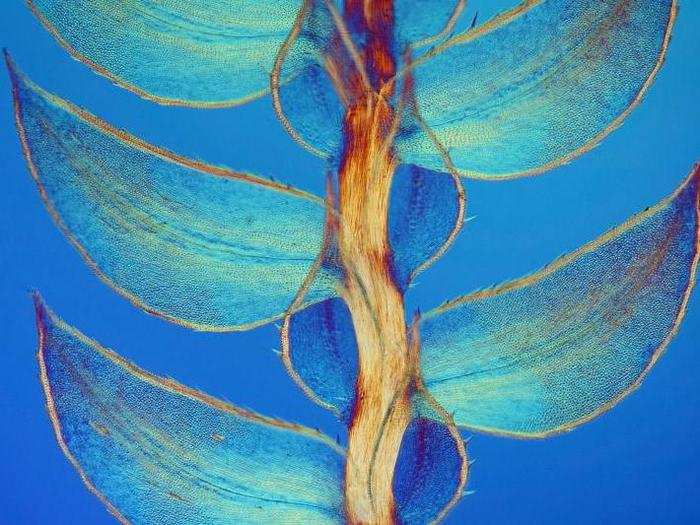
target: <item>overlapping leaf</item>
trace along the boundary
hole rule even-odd
[[[636,388],[667,346],[681,322],[695,278],[699,245],[700,167],[671,196],[589,244],[530,276],[457,299],[427,314],[421,323],[422,343],[421,365],[426,387],[447,411],[453,414],[458,425],[477,430],[526,437],[543,436],[573,428],[608,409]]]
[[[11,66],[18,128],[27,160],[42,196],[55,221],[90,264],[111,285],[141,307],[169,319],[203,330],[225,330],[246,328],[283,315],[322,247],[325,208],[321,199],[271,181],[182,158],[120,131],[82,110],[38,88]],[[311,303],[334,294],[336,277],[324,270],[305,298]]]
[[[620,124],[642,97],[659,69],[667,48],[676,11],[676,0],[529,0],[475,29],[449,39],[422,58],[417,57],[410,71],[414,79],[415,95],[423,120],[449,154],[454,166],[469,176],[498,178],[540,172],[560,164],[589,149]],[[405,161],[433,168],[443,166],[443,158],[421,126],[413,125],[397,142]]]
[[[147,373],[68,326],[51,312],[37,299],[37,320],[40,340],[39,363],[48,409],[60,446],[87,486],[122,523],[161,523],[196,524],[260,523],[339,524],[344,522],[342,489],[345,454],[332,440],[310,429],[263,417],[212,398],[176,383]]]
[[[120,85],[145,97],[166,104],[201,106],[224,106],[242,103],[268,92],[269,76],[277,52],[293,25],[301,0],[171,0],[152,2],[137,0],[28,0],[29,5],[37,17],[71,54]]]

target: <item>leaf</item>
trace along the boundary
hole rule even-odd
[[[27,0],[30,9],[46,28],[71,55],[122,87],[162,104],[208,107],[228,106],[243,103],[267,93],[270,72],[277,52],[292,27],[297,11],[301,4],[300,0],[174,0],[147,2],[139,0]]]
[[[71,328],[49,311],[37,296],[36,303],[39,337],[39,365],[49,413],[59,445],[86,485],[122,523],[222,524],[227,523],[343,523],[343,494],[344,453],[330,439],[310,429],[261,416],[214,399],[170,380],[149,374]]]
[[[646,93],[664,59],[677,9],[675,0],[528,0],[481,26],[449,39],[415,60],[403,73],[413,75],[416,98],[422,118],[451,158],[451,163],[466,176],[480,178],[505,178],[539,173],[560,165],[589,150],[620,124]],[[399,136],[398,148],[404,162],[440,170],[444,159],[421,126],[415,125]]]
[[[396,504],[398,524],[413,525],[439,522],[461,499],[467,482],[468,468],[468,461],[464,443],[454,424],[432,398],[419,385],[413,396],[413,418],[403,437],[393,477],[393,490]]]
[[[426,45],[448,34],[453,29],[460,15],[466,6],[466,0],[394,0],[393,3],[396,26],[395,33],[398,34],[398,39],[401,44],[410,44],[414,46]]]
[[[271,91],[274,109],[281,123],[295,141],[315,155],[326,158],[332,158],[340,153],[339,149],[342,142],[342,126],[346,107],[349,103],[351,95],[343,77],[356,69],[347,42],[342,40],[337,34],[348,32],[341,20],[333,17],[328,5],[329,0],[304,0],[291,31],[277,54],[270,79]]]
[[[389,232],[389,242],[393,252],[392,273],[395,281],[402,290],[406,289],[415,276],[444,254],[451,244],[463,225],[465,206],[465,193],[458,178],[449,174],[432,171],[412,165],[399,165],[392,181],[388,222]]]
[[[282,332],[282,356],[289,374],[308,396],[315,402],[334,413],[345,423],[349,423],[352,416],[355,398],[355,386],[358,370],[358,351],[355,333],[350,312],[344,301],[339,298],[333,298],[308,307],[286,318]]]
[[[325,209],[322,199],[268,180],[183,158],[144,142],[105,123],[89,113],[38,88],[17,71],[8,59],[13,85],[17,125],[28,165],[47,207],[60,229],[103,280],[138,306],[164,318],[196,329],[216,331],[246,329],[283,316],[322,247]],[[324,268],[306,297],[307,305],[335,294],[336,277]]]
[[[473,430],[518,437],[543,437],[571,429],[602,414],[638,387],[674,336],[682,320],[694,281],[698,262],[700,166],[675,193],[611,231],[533,275],[455,299],[425,315],[420,326],[422,338],[421,365],[426,388],[447,411],[454,414],[456,424]]]

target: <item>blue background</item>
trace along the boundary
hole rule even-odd
[[[85,488],[56,445],[44,406],[35,358],[36,338],[29,291],[36,288],[66,321],[145,368],[256,411],[317,427],[344,442],[344,431],[331,416],[306,399],[287,376],[274,350],[279,345],[274,325],[243,333],[213,334],[191,332],[138,311],[98,281],[54,227],[25,168],[13,124],[9,81],[0,75],[0,149],[3,187],[0,191],[0,319],[3,325],[0,358],[0,523],[114,523],[100,503]],[[469,444],[473,465],[469,489],[474,490],[449,517],[447,523],[681,523],[700,522],[700,447],[697,442],[700,419],[700,298],[696,292],[679,335],[641,388],[611,412],[568,435],[542,441],[519,441],[475,435]],[[684,1],[665,67],[640,108],[602,145],[568,165],[543,176],[499,183],[466,181],[471,220],[448,255],[420,277],[418,286],[410,293],[409,306],[426,309],[458,294],[528,273],[589,240],[672,192],[700,156],[698,85],[700,78],[699,1]],[[67,56],[18,0],[4,1],[0,27],[0,45],[8,47],[21,67],[42,86],[85,107],[110,122],[179,153],[265,175],[320,193],[323,187],[323,165],[296,146],[277,123],[268,98],[240,108],[210,111],[159,107],[119,89]],[[483,19],[517,0],[473,1]]]

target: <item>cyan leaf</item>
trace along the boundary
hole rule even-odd
[[[49,413],[59,445],[86,485],[122,523],[175,523],[179,524],[282,523],[343,524],[343,493],[344,453],[332,440],[310,429],[261,416],[228,404],[176,383],[145,372],[67,325],[46,308],[38,297],[36,304],[39,335],[39,366]]]
[[[57,224],[94,270],[117,291],[145,310],[179,323],[201,330],[227,330],[244,329],[283,316],[322,247],[325,209],[323,200],[298,190],[263,179],[176,156],[114,128],[85,111],[38,88],[10,65],[19,134],[31,172],[47,207]],[[308,304],[333,296],[337,280],[324,267],[305,297]]]
[[[603,413],[636,389],[672,339],[682,321],[698,265],[700,166],[674,194],[588,244],[532,275],[456,299],[426,314],[419,327],[422,337],[421,364],[425,386],[461,427],[484,432],[523,437],[542,437],[571,429]]]
[[[409,44],[414,47],[425,45],[447,35],[453,28],[467,4],[467,0],[394,0],[393,4],[396,27],[395,32],[398,36],[399,43],[403,46]]]
[[[411,73],[415,83],[415,96],[422,118],[448,153],[454,166],[470,177],[503,178],[538,173],[559,165],[590,149],[622,122],[644,95],[661,65],[668,45],[677,7],[675,0],[527,0],[509,11],[476,28],[447,40],[423,56],[415,56]],[[435,169],[443,167],[443,159],[421,126],[405,129],[397,142],[403,161]]]
[[[172,0],[153,2],[137,0],[27,0],[32,11],[46,28],[71,55],[121,86],[146,98],[165,104],[213,107],[239,104],[267,93],[270,74],[278,49],[291,29],[302,0]]]

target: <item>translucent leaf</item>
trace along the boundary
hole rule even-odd
[[[158,2],[135,0],[27,0],[30,8],[47,29],[70,54],[123,87],[162,104],[201,106],[224,106],[242,103],[268,92],[269,75],[277,52],[292,26],[302,0],[162,0]]]
[[[426,388],[453,417],[458,425],[475,430],[515,436],[538,437],[569,430],[606,411],[639,386],[675,334],[681,322],[694,281],[698,260],[698,230],[700,167],[673,195],[536,274],[453,300],[425,315],[420,328],[422,338],[421,365]]]
[[[642,97],[659,69],[667,48],[676,11],[676,0],[535,0],[525,2],[485,24],[447,40],[423,57],[416,57],[411,70],[415,84],[415,96],[423,119],[449,154],[453,164],[467,176],[501,178],[541,172],[563,163],[590,149],[620,124]],[[420,126],[412,126],[398,139],[399,150],[404,161],[435,169],[443,167],[443,159]]]
[[[395,33],[399,34],[399,42],[404,45],[408,43],[414,46],[427,44],[429,42],[449,33],[466,5],[466,0],[394,0],[393,4],[396,27]]]
[[[60,446],[87,486],[121,522],[138,523],[218,524],[239,523],[343,523],[343,451],[331,440],[313,430],[269,418],[232,406],[176,383],[147,373],[68,326],[37,301],[37,319],[40,339],[39,365],[49,413]]]
[[[309,397],[319,404],[332,411],[345,423],[349,423],[353,411],[358,364],[358,349],[351,315],[344,301],[338,297],[315,304],[292,315],[285,322],[285,328],[282,334],[283,359],[290,374]]]
[[[465,201],[464,192],[458,179],[448,174],[436,172],[411,165],[399,165],[393,178],[390,198],[389,221],[389,242],[393,251],[392,272],[396,283],[405,290],[415,275],[438,259],[451,244],[463,224]]]
[[[394,473],[393,486],[398,522],[407,525],[415,525],[439,522],[455,504],[461,500],[463,490],[467,482],[468,464],[466,452],[461,436],[454,425],[428,395],[418,389],[413,396],[413,418],[403,437]]]
[[[281,316],[289,305],[322,247],[325,209],[322,199],[271,181],[186,159],[151,145],[114,128],[90,114],[38,88],[11,66],[18,130],[31,173],[54,220],[94,270],[117,291],[145,310],[182,324],[204,330],[228,330],[248,328]],[[323,269],[307,294],[307,305],[334,295],[336,278]]]
[[[344,42],[337,34],[337,21],[329,10],[327,0],[306,0],[299,12],[292,31],[278,53],[271,77],[272,96],[276,112],[283,126],[298,143],[315,155],[328,158],[337,157],[342,140],[342,126],[346,106],[350,103],[348,91],[341,76],[353,71],[355,66]]]

